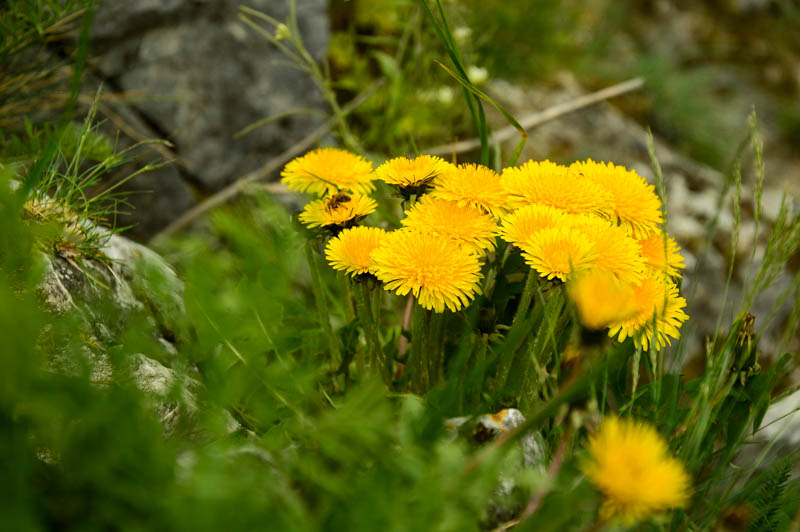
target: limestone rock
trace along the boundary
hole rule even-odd
[[[130,182],[128,190],[149,191],[129,198],[138,211],[122,219],[121,224],[137,223],[132,233],[138,238],[150,236],[195,203],[194,193],[209,194],[258,167],[302,138],[322,120],[319,116],[306,113],[286,116],[237,139],[234,134],[257,120],[296,109],[323,109],[322,97],[307,74],[286,65],[287,58],[264,38],[238,20],[240,1],[181,0],[121,2],[104,1],[97,13],[92,36],[92,49],[101,53],[95,59],[95,70],[105,91],[136,95],[123,103],[108,102],[118,122],[120,117],[143,138],[166,138],[173,144],[174,164],[142,175]],[[329,34],[325,0],[299,0],[296,5],[299,29],[308,50],[315,59],[323,58]],[[289,15],[289,1],[254,0],[246,5],[283,21]]]
[[[459,434],[478,444],[494,439],[517,428],[525,422],[525,417],[518,409],[502,409],[497,413],[480,416],[471,427],[466,425],[471,418],[467,417],[449,418],[444,424],[454,439]],[[491,528],[515,518],[522,510],[526,501],[522,499],[514,480],[507,476],[500,476],[494,494],[487,508],[483,526]],[[539,441],[537,433],[527,433],[520,443],[521,460],[516,464],[512,464],[513,469],[536,469],[544,473],[546,457]]]
[[[172,434],[180,423],[189,424],[196,410],[192,389],[196,384],[187,376],[180,381],[168,366],[177,353],[176,346],[187,340],[190,333],[183,302],[183,285],[169,265],[153,251],[124,237],[105,233],[105,243],[98,251],[99,258],[84,257],[79,261],[74,258],[41,253],[44,275],[39,287],[39,294],[46,308],[55,313],[74,312],[83,323],[86,336],[81,348],[83,356],[53,343],[47,344],[50,369],[67,374],[79,374],[84,364],[88,364],[91,382],[100,387],[130,376],[138,388],[150,399],[167,435]],[[124,362],[128,369],[122,376],[117,373],[121,368],[111,363],[108,346],[116,344],[133,320],[143,320],[144,335],[149,327],[153,351],[146,355],[139,353]]]

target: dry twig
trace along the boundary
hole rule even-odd
[[[519,123],[526,131],[535,127],[564,115],[600,102],[641,88],[644,83],[643,79],[637,77],[576,98],[566,102],[554,105],[542,111],[530,114],[520,119]],[[422,153],[434,155],[445,156],[455,153],[469,152],[480,148],[480,138],[473,138],[451,144],[441,145],[422,150]],[[492,134],[489,139],[490,144],[496,145],[513,138],[520,133],[512,126],[508,126]]]

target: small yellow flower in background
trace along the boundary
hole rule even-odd
[[[567,226],[559,226],[540,230],[529,237],[521,246],[523,256],[527,264],[539,272],[540,276],[550,279],[558,278],[563,282],[573,273],[582,271],[592,267],[597,256],[596,247],[589,237],[575,227]]]
[[[644,277],[645,261],[641,254],[641,249],[639,245],[633,238],[629,237],[623,228],[612,224],[609,220],[592,215],[588,215],[576,218],[574,227],[584,233],[595,246],[596,253],[595,266],[613,273],[623,282],[634,282]]]
[[[591,437],[587,448],[589,456],[581,466],[583,472],[606,498],[601,510],[602,519],[618,519],[629,526],[648,517],[671,509],[685,507],[688,502],[691,485],[690,477],[680,461],[671,456],[666,442],[652,426],[632,420],[608,417]]]
[[[468,304],[480,290],[479,286],[481,265],[478,255],[451,239],[410,230],[398,230],[386,235],[381,244],[372,254],[375,276],[384,283],[384,289],[395,292],[402,296],[411,292],[423,308],[441,313],[446,308],[457,311]]]
[[[567,287],[569,296],[575,303],[581,323],[588,329],[597,330],[605,328],[612,322],[626,320],[633,316],[636,311],[633,298],[634,293],[632,284],[620,281],[612,272],[606,269],[596,267],[589,271],[575,276],[568,281]]]
[[[530,160],[519,167],[511,167],[503,170],[501,182],[508,195],[508,205],[511,209],[532,204],[546,205],[576,214],[593,213],[603,215],[611,215],[614,211],[613,199],[610,192],[600,185],[569,171],[568,167],[562,166],[547,160],[539,162]]]
[[[617,336],[620,343],[628,337],[632,337],[636,346],[645,349],[652,343],[656,349],[660,349],[665,345],[671,345],[670,337],[678,339],[680,335],[679,328],[689,317],[683,310],[686,306],[686,300],[679,295],[678,289],[672,282],[661,277],[650,275],[634,286],[633,304],[636,311],[630,318],[616,322],[610,324],[609,337]]]
[[[568,224],[568,215],[562,210],[543,205],[528,205],[502,217],[501,222],[502,226],[500,232],[503,239],[519,248],[532,235],[542,229]]]
[[[431,192],[432,196],[454,201],[461,205],[466,205],[480,208],[498,218],[504,214],[507,196],[501,184],[499,175],[491,169],[481,165],[471,164],[462,164],[444,173],[438,177]]]
[[[351,194],[341,192],[322,199],[309,202],[299,216],[299,220],[310,228],[319,227],[329,227],[334,226],[347,227],[356,223],[369,214],[375,211],[377,207],[376,201],[370,197],[359,194]]]
[[[422,233],[429,233],[452,239],[468,247],[477,253],[494,250],[496,246],[497,224],[493,217],[474,207],[458,205],[456,202],[424,195],[413,207],[405,212],[406,216],[402,221],[403,226]]]
[[[375,176],[388,184],[397,186],[402,189],[415,188],[423,188],[431,185],[435,178],[444,172],[456,168],[452,164],[439,157],[428,155],[421,155],[413,159],[402,157],[397,157],[387,161],[375,169]]]
[[[659,230],[648,237],[639,241],[642,250],[642,254],[648,266],[654,271],[673,278],[682,276],[680,270],[685,268],[684,258],[680,255],[680,248],[674,238],[670,237]]]
[[[576,162],[569,166],[571,173],[582,176],[600,185],[611,193],[613,198],[614,212],[616,218],[634,238],[644,238],[655,232],[663,221],[661,201],[655,193],[655,187],[651,185],[634,171],[609,163],[596,162],[590,159],[584,162]]]
[[[313,150],[302,156],[294,159],[285,166],[281,174],[281,182],[287,185],[289,189],[323,196],[327,194],[335,194],[341,190],[356,193],[367,194],[374,190],[372,169],[372,164],[361,156],[336,148],[321,148]]]
[[[371,254],[379,246],[386,234],[383,229],[372,227],[360,226],[343,230],[339,235],[329,240],[325,250],[326,259],[335,270],[341,270],[353,276],[372,272]]]

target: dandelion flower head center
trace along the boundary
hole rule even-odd
[[[523,256],[528,264],[539,272],[541,276],[550,279],[557,278],[564,282],[571,273],[581,271],[594,265],[597,255],[596,246],[585,234],[573,227],[567,226],[559,226],[540,230],[529,237],[522,245]]]
[[[685,506],[688,499],[690,479],[682,463],[671,456],[665,441],[651,426],[628,419],[622,420],[609,416],[595,434],[591,436],[588,447],[589,457],[581,466],[588,479],[607,497],[602,512],[605,518],[619,518],[629,525],[649,515],[671,509]]]
[[[500,217],[505,211],[507,195],[501,184],[499,175],[491,169],[481,165],[471,164],[462,164],[444,173],[436,180],[432,196],[454,201],[461,205],[466,205],[480,208],[496,217]]]
[[[496,247],[495,236],[497,232],[497,224],[492,217],[475,207],[460,205],[456,202],[440,198],[435,198],[425,195],[413,207],[406,212],[406,217],[401,221],[404,226],[420,232],[427,232],[451,238],[473,249],[477,252],[490,251]]]
[[[319,148],[289,162],[284,168],[281,174],[281,181],[286,184],[288,189],[320,195],[333,194],[341,190],[365,194],[374,190],[372,170],[372,164],[361,156],[336,148]]]
[[[326,258],[333,268],[354,275],[362,274],[371,272],[373,268],[371,257],[373,251],[379,246],[386,234],[383,229],[372,227],[360,226],[343,230],[339,235],[329,240],[325,250]]]
[[[661,210],[662,204],[655,192],[655,187],[651,185],[634,171],[609,163],[596,162],[588,158],[587,162],[574,162],[569,168],[572,173],[582,176],[606,189],[612,196],[615,216],[631,235],[637,238],[643,238],[653,233],[663,221]]]
[[[387,183],[403,187],[414,187],[429,184],[439,175],[454,168],[452,164],[438,157],[429,155],[421,155],[413,159],[402,157],[393,158],[378,167],[375,171],[375,176]]]
[[[509,195],[509,206],[514,208],[532,204],[545,205],[560,209],[569,213],[580,214],[586,213],[609,214],[613,212],[613,197],[604,187],[585,178],[578,173],[570,172],[569,168],[546,160],[539,162],[530,160],[519,167],[505,168],[502,175],[502,185]]]
[[[374,251],[372,257],[376,276],[383,282],[385,290],[394,290],[400,295],[413,294],[424,308],[442,312],[445,307],[455,311],[468,303],[480,289],[478,284],[480,279],[480,262],[478,255],[451,239],[406,229],[396,231],[388,235],[379,248]]]
[[[377,204],[375,200],[361,194],[339,192],[321,199],[308,202],[298,219],[309,227],[346,226],[363,218],[377,209]]]
[[[532,235],[542,229],[563,225],[567,223],[566,213],[559,209],[544,205],[533,204],[525,206],[503,217],[501,221],[502,225],[501,232],[503,239],[519,247]]]

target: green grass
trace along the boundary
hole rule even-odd
[[[93,109],[76,128],[30,121],[27,131],[4,135],[0,173],[0,351],[0,464],[5,476],[0,503],[3,525],[15,530],[482,530],[500,525],[488,509],[497,502],[500,478],[516,486],[505,499],[514,521],[532,500],[537,507],[515,530],[619,530],[597,517],[602,498],[580,471],[588,436],[603,416],[614,412],[652,423],[691,473],[693,490],[689,505],[638,525],[637,530],[709,530],[739,508],[751,530],[789,530],[798,519],[800,482],[791,472],[800,459],[796,452],[777,458],[766,441],[756,462],[733,464],[759,427],[785,376],[797,369],[798,353],[788,351],[800,319],[800,289],[775,302],[788,308],[786,320],[760,319],[751,331],[747,313],[800,249],[800,219],[786,200],[775,224],[756,223],[767,243],[763,257],[750,257],[742,301],[720,300],[719,334],[705,343],[703,373],[685,377],[685,341],[671,350],[637,350],[631,341],[621,343],[584,334],[561,284],[539,279],[503,242],[485,263],[483,293],[464,311],[435,315],[416,307],[408,331],[401,327],[406,301],[371,285],[353,283],[325,265],[318,236],[303,228],[281,203],[261,192],[248,193],[233,207],[214,211],[205,230],[171,240],[161,249],[185,284],[185,311],[175,304],[166,318],[188,324],[174,339],[175,354],[160,357],[149,351],[158,340],[164,309],[143,309],[139,318],[115,324],[114,332],[97,342],[83,309],[108,317],[101,303],[79,300],[75,310],[57,314],[43,309],[39,296],[42,251],[49,254],[71,226],[90,230],[96,222],[113,223],[117,189],[94,191],[101,175],[127,158],[98,132]],[[176,374],[167,396],[184,413],[177,430],[164,434],[151,397],[136,387],[132,363],[138,353],[152,355]],[[467,80],[461,54],[437,1],[414,22],[441,36],[451,62],[447,66],[461,85],[475,132],[481,133],[483,93]],[[527,420],[522,428],[482,444],[466,433],[454,439],[445,426],[452,416],[475,417],[510,407],[521,409]],[[755,163],[755,202],[759,204],[766,165],[753,119],[745,137]],[[742,216],[742,154],[720,192],[734,188],[736,223],[731,245],[735,250]],[[544,468],[521,468],[522,439],[534,433],[544,450]],[[382,209],[368,223],[396,226],[397,200],[383,186],[378,194]],[[141,272],[147,291],[180,298],[166,278]],[[106,356],[113,371],[107,383],[92,382],[97,355]],[[783,338],[776,353],[761,352],[758,341],[768,333]],[[100,260],[101,243],[85,236],[84,260]],[[357,117],[338,130],[341,137],[360,134]],[[74,372],[60,371],[53,362],[56,356],[75,361]],[[584,354],[576,360],[565,360],[565,348],[578,342]],[[38,219],[30,210],[37,203],[56,206]],[[247,11],[242,15],[277,28],[280,24]],[[391,376],[375,365],[385,359],[394,362]],[[357,143],[371,148],[371,125]],[[660,169],[651,141],[651,153],[661,193]],[[410,344],[407,356],[398,356],[401,341]],[[737,319],[727,321],[725,309],[737,309]],[[733,265],[718,274],[731,282]],[[31,185],[12,191],[11,180]]]

